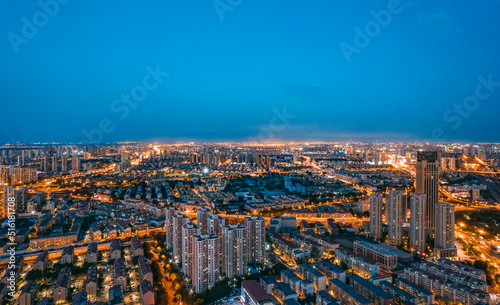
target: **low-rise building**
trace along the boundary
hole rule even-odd
[[[113,259],[117,259],[121,258],[121,244],[120,240],[116,239],[114,239],[110,241],[110,258]]]
[[[124,292],[127,288],[127,282],[126,271],[125,266],[121,258],[119,258],[115,260],[114,265],[114,284],[117,285],[121,285]]]
[[[144,255],[144,251],[141,243],[139,238],[136,236],[134,236],[131,241],[131,244],[132,256],[136,257],[139,256]]]
[[[353,272],[366,278],[369,278],[380,274],[380,265],[376,262],[368,258],[354,252],[346,248],[341,247],[335,250],[335,257],[336,261],[341,262],[347,265],[347,267],[351,268]]]
[[[410,303],[413,304],[418,305],[418,298],[415,296],[409,293],[389,282],[385,281],[381,281],[379,286],[387,292],[394,296],[399,304],[408,304]]]
[[[80,291],[76,293],[75,293],[72,298],[72,305],[87,305],[87,293],[84,291]]]
[[[74,262],[74,246],[70,245],[72,246],[65,247],[62,252],[60,260],[60,264],[73,264]]]
[[[122,305],[126,304],[124,302],[123,290],[122,285],[115,285],[111,287],[110,288],[108,292],[108,305]]]
[[[396,303],[396,298],[391,294],[385,291],[380,287],[375,285],[367,280],[357,275],[349,276],[349,285],[354,288],[357,292],[362,294],[365,297],[370,300],[375,304],[382,305],[391,305]]]
[[[358,254],[362,255],[374,261],[379,263],[381,267],[388,270],[394,270],[397,266],[397,258],[398,258],[396,254],[383,248],[378,246],[377,244],[369,243],[365,241],[355,241],[353,244],[354,252]]]
[[[429,305],[434,304],[434,294],[431,292],[401,277],[397,277],[395,280],[395,285],[399,288],[413,295],[418,298],[418,304],[420,304]]]
[[[271,277],[272,276],[266,275],[261,277],[260,278],[260,284],[265,290],[268,294],[272,294],[272,290],[275,284],[276,284],[276,280]],[[287,268],[286,270],[288,270]]]
[[[282,282],[277,282],[273,289],[273,295],[277,298],[282,302],[286,300],[292,299],[296,301],[298,301],[298,297],[297,293],[286,284]]]
[[[153,305],[155,304],[154,291],[153,287],[150,281],[146,280],[142,280],[140,284],[140,288],[142,301],[143,305]]]
[[[92,266],[88,268],[86,280],[86,291],[87,295],[89,298],[93,298],[97,296],[97,268],[94,266]]]
[[[21,293],[19,299],[19,304],[22,305],[34,305],[37,292],[39,287],[36,282],[32,281],[30,281],[25,284],[21,290]]]
[[[274,305],[271,297],[257,281],[253,280],[244,280],[241,284],[241,296],[243,304],[248,305]]]
[[[97,263],[98,261],[98,246],[96,242],[92,242],[88,244],[87,251],[86,262],[91,263]]]
[[[67,266],[60,271],[54,287],[53,294],[55,303],[65,301],[68,295],[71,284],[71,271]]]
[[[323,290],[316,293],[316,305],[336,305],[341,303],[326,291],[324,290]]]
[[[38,255],[38,256],[35,260],[33,267],[33,270],[37,270],[42,271],[47,267],[49,260],[48,261],[49,255],[48,251],[43,251],[42,253]]]
[[[303,265],[299,265],[299,274],[303,277],[301,278],[309,280],[314,283],[315,289],[316,291],[325,290],[327,286],[327,283],[326,276],[319,271],[319,270],[314,268],[312,265],[308,264],[301,264]]]
[[[346,272],[338,265],[336,265],[331,262],[327,260],[321,260],[317,265],[317,269],[322,273],[326,275],[327,279],[335,279],[335,278],[339,279],[343,282],[345,283],[346,281]]]
[[[139,256],[138,259],[139,270],[143,280],[147,280],[151,283],[153,283],[153,274],[152,269],[149,262],[148,262],[147,258],[143,256]]]
[[[348,284],[344,283],[338,279],[329,280],[328,291],[332,296],[339,300],[341,304],[358,305],[373,305],[373,302],[365,297],[361,294],[357,292],[351,287]]]
[[[64,234],[38,237],[34,237],[29,239],[30,244],[30,248],[34,249],[51,247],[54,246],[59,246],[73,243],[77,242],[77,234],[73,233],[67,233],[69,234]]]
[[[404,268],[404,278],[409,281],[418,285],[440,297],[454,302],[459,302],[468,305],[476,304],[481,302],[488,303],[490,299],[489,293],[486,291],[471,287],[467,285],[455,282],[449,278],[431,273],[419,268],[417,263],[408,268]]]

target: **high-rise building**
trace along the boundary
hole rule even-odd
[[[72,170],[75,171],[80,171],[80,157],[79,157],[75,155],[75,156],[72,157]]]
[[[438,203],[437,210],[436,218],[435,239],[435,247],[434,252],[438,258],[451,258],[457,256],[457,250],[455,246],[455,210],[454,206],[448,203]]]
[[[174,207],[168,207],[166,210],[166,218],[165,222],[166,232],[166,248],[170,250],[173,246],[173,219],[176,214],[178,214],[178,209]]]
[[[387,197],[386,203],[387,215],[388,231],[389,243],[396,245],[400,245],[402,241],[403,214],[403,209],[406,213],[406,207],[404,210],[403,208],[406,204],[403,192],[400,190],[391,190]]]
[[[252,216],[250,217],[245,217],[244,222],[246,238],[246,260],[247,264],[251,264],[255,263],[260,264],[264,264],[265,260],[265,239],[266,229],[265,218],[258,216]]]
[[[9,214],[14,214],[17,208],[16,202],[15,191],[15,187],[10,185],[3,187],[3,203],[2,208],[3,206],[3,212],[2,214],[4,218],[8,218]]]
[[[438,202],[438,195],[439,191],[438,187],[439,177],[439,171],[438,156],[436,151],[420,151],[417,153],[416,174],[416,193],[422,193],[426,194],[426,203],[425,220],[427,228],[433,230],[435,227],[435,222],[436,206]]]
[[[245,225],[227,225],[222,227],[222,271],[228,278],[232,278],[242,276],[245,274],[245,269],[246,265],[245,260]]]
[[[66,172],[68,169],[67,164],[68,166],[68,158],[65,154],[63,157],[62,155],[61,164],[61,170],[62,172]]]
[[[5,185],[9,183],[9,170],[8,166],[2,165],[0,165],[0,185]]]
[[[220,260],[221,255],[220,248],[220,236],[212,234],[207,234],[203,235],[197,235],[193,237],[193,271],[192,284],[198,294],[213,287],[216,282],[220,280]]]
[[[370,234],[376,241],[382,237],[382,214],[383,198],[382,194],[378,193],[374,193],[370,195]]]
[[[44,172],[48,172],[49,170],[49,158],[50,157],[46,156],[42,159],[41,170]]]
[[[121,162],[124,162],[129,161],[129,154],[126,152],[122,152],[121,155]]]
[[[225,219],[220,216],[216,214],[212,214],[208,219],[208,233],[211,234],[221,235],[223,226],[225,225]]]
[[[57,156],[53,155],[55,156],[52,156],[52,170],[53,172],[57,172],[58,168],[58,161]]]
[[[197,223],[200,229],[201,234],[207,234],[208,232],[208,219],[212,212],[209,208],[201,208],[197,210]]]
[[[414,251],[422,253],[425,252],[426,246],[426,235],[425,231],[426,227],[426,223],[425,219],[427,204],[426,194],[420,193],[411,194],[410,201],[410,208],[411,212],[410,221],[410,246]]]
[[[176,214],[173,218],[173,237],[172,252],[174,260],[177,264],[182,258],[182,229],[183,225],[188,223],[189,219],[186,215],[182,214]]]
[[[193,237],[196,235],[200,235],[200,231],[199,227],[195,224],[191,223],[185,223],[182,228],[182,271],[187,278],[192,278],[193,254]]]
[[[25,212],[27,207],[28,195],[28,189],[25,187],[21,187],[21,188],[16,191],[15,191],[16,211],[19,212]]]

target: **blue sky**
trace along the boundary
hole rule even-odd
[[[67,1],[56,8],[49,5],[52,17],[35,1],[0,1],[0,97],[3,115],[0,124],[0,143],[56,141],[60,142],[146,140],[385,140],[442,140],[499,141],[500,86],[495,83],[500,81],[500,20],[497,16],[500,8],[498,1],[442,1],[400,0],[381,1],[367,0],[353,1],[237,0],[208,0],[96,1]],[[146,91],[147,96],[127,113],[113,111],[112,102],[136,89],[149,73],[147,67],[169,73],[155,88]],[[494,83],[481,92],[489,97],[468,105],[467,111],[460,113],[453,106],[462,104],[481,84],[479,76]],[[356,48],[356,26],[366,35],[367,26],[373,30],[370,40],[347,59],[341,48],[342,43]],[[389,13],[390,21],[382,26],[371,12],[379,13],[383,10]],[[35,34],[23,30],[35,18]],[[104,119],[106,129],[99,126]],[[93,135],[89,139],[84,130]]]

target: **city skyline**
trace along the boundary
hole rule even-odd
[[[143,8],[128,1],[120,2],[120,10],[115,11],[112,4],[47,1],[51,7],[33,2],[27,3],[1,2],[0,10],[9,13],[0,22],[3,72],[0,79],[4,85],[0,96],[7,116],[0,123],[0,143],[29,142],[99,142],[162,140],[307,140],[429,140],[500,141],[495,130],[498,126],[500,63],[496,56],[500,40],[493,30],[500,28],[500,22],[496,16],[500,4],[491,1],[470,7],[467,2],[381,1],[360,1],[355,7],[345,2],[313,2],[306,5],[297,1],[282,3],[235,1],[228,7],[223,0],[198,4],[175,1],[154,2]],[[87,137],[84,131],[92,133],[93,129],[114,131]],[[125,99],[122,95],[135,96],[140,102]]]
[[[2,118],[0,122],[0,305],[171,305],[400,305],[500,305],[500,70],[499,1],[404,0],[314,1],[284,0],[132,1],[0,0],[0,98]]]

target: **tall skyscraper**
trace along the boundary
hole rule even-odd
[[[80,171],[80,157],[76,156],[73,156],[72,159],[72,170],[75,171]]]
[[[232,278],[242,276],[245,274],[245,269],[246,265],[245,260],[245,225],[227,225],[222,227],[222,271],[228,278]]]
[[[427,228],[433,230],[435,227],[435,222],[436,206],[438,202],[438,191],[439,193],[438,184],[439,180],[438,161],[438,156],[436,151],[420,151],[417,153],[416,176],[416,193],[422,193],[426,194],[426,203],[425,220]]]
[[[58,161],[57,156],[53,155],[55,156],[52,156],[52,170],[53,172],[57,172],[58,168]]]
[[[17,209],[15,193],[15,187],[10,185],[3,187],[3,203],[2,208],[3,206],[3,211],[2,216],[5,218],[9,217],[9,212],[11,213],[10,214],[14,214]]]
[[[265,260],[265,239],[266,229],[265,218],[258,216],[253,216],[249,217],[245,217],[244,222],[246,238],[246,262],[249,264],[264,264]]]
[[[177,263],[182,259],[182,229],[183,225],[189,222],[189,218],[186,215],[182,214],[176,214],[173,218],[173,237],[172,252],[174,261]]]
[[[196,235],[200,235],[200,231],[199,227],[195,224],[191,223],[183,224],[182,231],[182,271],[187,278],[192,278],[193,256],[193,237]]]
[[[197,223],[200,228],[201,235],[202,234],[207,234],[208,232],[208,219],[211,214],[212,216],[212,211],[208,208],[201,208],[197,210]]]
[[[374,193],[370,195],[370,234],[373,238],[377,240],[382,237],[382,214],[383,198],[382,194],[378,193]]]
[[[42,159],[41,168],[41,170],[44,172],[48,172],[49,170],[49,158],[50,157],[46,156]]]
[[[211,234],[221,235],[222,233],[222,229],[225,224],[225,219],[220,216],[216,214],[212,214],[208,219],[208,233]]]
[[[62,155],[61,164],[61,170],[62,172],[66,172],[68,169],[67,164],[68,166],[68,158],[65,154],[63,157]]]
[[[166,248],[170,250],[173,246],[173,217],[178,213],[178,209],[174,207],[168,207],[166,210],[166,219],[165,223],[166,231]]]
[[[434,252],[438,258],[451,258],[457,256],[457,250],[455,246],[455,207],[448,203],[438,203],[436,217],[435,242],[435,247]]]
[[[203,235],[197,235],[193,237],[193,271],[192,284],[197,294],[213,287],[216,282],[220,280],[220,262],[221,258],[220,245],[220,236],[212,234],[207,234]]]
[[[426,235],[425,231],[426,227],[426,223],[425,219],[427,204],[426,194],[413,193],[415,194],[411,194],[410,201],[410,208],[411,212],[410,221],[410,246],[413,250],[421,253],[425,252],[426,246]]]
[[[406,202],[404,202],[404,193],[400,190],[391,190],[387,197],[386,203],[387,215],[388,231],[389,243],[396,245],[400,245],[402,241],[403,210],[403,207],[405,207],[404,211],[406,212]]]
[[[0,165],[0,185],[5,185],[9,183],[9,170],[8,166],[2,165]]]

